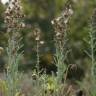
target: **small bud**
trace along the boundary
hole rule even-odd
[[[26,24],[22,23],[19,25],[23,28],[26,26],[24,25]]]
[[[40,40],[39,36],[34,39],[37,41],[39,41]]]
[[[55,19],[57,20],[55,21],[59,21],[62,17],[59,17]]]
[[[60,36],[61,34],[62,33],[58,32],[57,31],[56,36]]]
[[[40,44],[44,45],[42,44],[46,43],[44,41],[40,41]]]
[[[51,22],[52,26],[54,23],[53,19]]]
[[[68,23],[68,19],[64,20],[64,23],[67,24]]]
[[[72,15],[74,13],[72,9],[69,9],[70,15]]]

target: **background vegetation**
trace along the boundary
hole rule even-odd
[[[40,53],[39,51],[40,59],[40,66],[43,67],[47,68],[48,70],[47,69],[48,74],[50,74],[50,70],[53,70],[56,74],[56,66],[54,66],[53,60],[53,56],[55,52],[54,39],[53,40],[54,34],[54,29],[51,23],[51,22],[54,18],[59,16],[63,10],[67,0],[21,0],[22,2],[22,6],[24,14],[25,14],[24,21],[23,21],[26,25],[26,29],[22,29],[20,33],[23,38],[22,43],[23,41],[24,46],[20,49],[23,50],[24,50],[24,56],[23,56],[19,66],[19,70],[28,71],[31,69],[33,69],[37,62],[37,57],[36,59],[37,53],[36,44],[33,31],[34,31],[34,27],[36,24],[41,31],[42,41],[45,43],[40,46]],[[89,34],[90,26],[89,28],[91,17],[96,6],[96,1],[94,0],[72,0],[72,7],[74,11],[74,13],[70,21],[68,28],[68,37],[69,41],[68,42],[68,46],[70,50],[70,54],[69,54],[67,59],[65,62],[68,64],[76,64],[78,67],[77,75],[76,72],[74,72],[72,74],[72,70],[69,70],[68,74],[69,78],[73,80],[74,78],[77,80],[83,80],[85,73],[91,72],[90,71],[90,65],[91,61],[85,51],[89,51],[89,48],[87,42],[86,44],[86,40],[89,40]],[[0,5],[0,46],[4,48],[5,51],[7,45],[8,35],[6,32],[6,28],[4,20],[4,13],[6,9],[8,4],[4,5],[1,2]],[[3,54],[0,54],[0,71],[2,72],[6,65],[5,60],[6,62],[6,54],[4,50]]]
[[[24,12],[26,16],[24,20],[28,26],[28,28],[27,28],[21,32],[22,36],[23,36],[24,48],[23,48],[25,53],[24,60],[26,60],[22,63],[31,64],[34,60],[36,51],[34,47],[32,27],[32,25],[37,23],[41,29],[43,33],[43,38],[45,42],[44,46],[41,48],[43,52],[42,53],[42,54],[47,61],[46,60],[44,61],[48,62],[48,56],[51,56],[54,52],[53,39],[53,29],[52,25],[50,21],[55,17],[59,15],[63,10],[66,0],[22,0],[22,4]],[[86,44],[84,40],[85,39],[88,37],[88,25],[92,12],[96,5],[95,0],[90,1],[88,0],[72,0],[74,1],[73,6],[75,13],[73,17],[72,18],[71,23],[69,27],[69,34],[70,42],[70,46],[72,50],[71,59],[67,62],[71,63],[75,63],[85,65],[86,63],[86,55],[84,52],[85,49],[87,45]],[[4,18],[4,10],[6,9],[6,5],[3,5],[1,2],[0,5],[0,46],[4,46],[5,48],[7,35],[5,35],[5,31]],[[77,53],[78,51],[78,55]]]

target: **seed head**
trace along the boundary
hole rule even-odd
[[[66,6],[65,7],[65,8],[63,12],[62,12],[60,16],[51,21],[52,24],[54,28],[55,32],[56,36],[55,34],[56,37],[55,37],[58,41],[58,39],[61,40],[59,39],[63,40],[65,39],[63,39],[66,31],[67,25],[71,16],[72,16],[73,12],[71,5],[70,4]]]
[[[21,21],[24,16],[22,10],[22,8],[20,4],[20,0],[10,0],[9,4],[5,12],[5,22],[7,29],[11,28],[12,30],[12,28],[16,29],[20,28],[18,29],[23,28],[25,27],[25,26],[23,22]]]

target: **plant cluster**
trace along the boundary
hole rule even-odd
[[[23,54],[23,50],[22,52],[20,51],[23,45],[21,43],[22,37],[21,39],[20,33],[21,29],[26,27],[23,21],[24,14],[23,14],[21,5],[20,4],[20,0],[10,0],[10,1],[7,8],[5,12],[5,22],[8,35],[7,55],[8,57],[6,64],[5,80],[0,80],[0,90],[2,91],[0,94],[0,95],[9,96],[74,96],[70,93],[75,90],[74,89],[72,85],[67,86],[66,80],[67,74],[69,67],[74,67],[73,65],[71,66],[72,65],[67,66],[65,61],[67,58],[67,56],[70,51],[68,48],[68,24],[74,12],[73,13],[72,4],[69,2],[67,2],[62,13],[59,17],[56,18],[51,22],[53,26],[55,34],[54,38],[55,46],[56,51],[55,52],[54,60],[53,60],[57,67],[57,73],[55,76],[53,72],[52,75],[52,76],[47,75],[45,69],[45,73],[41,74],[40,75],[40,70],[39,66],[40,60],[39,61],[40,52],[39,50],[40,44],[44,44],[44,41],[42,41],[41,31],[36,25],[34,31],[33,30],[36,43],[37,57],[37,61],[36,70],[32,70],[32,72],[30,76],[23,75],[18,71],[18,67],[20,63],[20,60]],[[83,83],[81,84],[80,82],[80,85],[84,90],[87,94],[89,96],[96,96],[96,61],[95,56],[96,48],[95,50],[96,44],[96,10],[95,10],[92,17],[90,25],[90,29],[91,29],[89,33],[90,38],[88,43],[89,45],[90,50],[89,54],[87,51],[89,57],[91,58],[90,77],[89,81],[90,85],[86,89]],[[82,96],[84,95],[82,91],[83,90],[81,90],[76,93],[76,91],[72,93],[77,96]],[[0,55],[2,50],[3,52],[3,48],[0,47]],[[27,86],[25,86],[26,84],[27,82]],[[88,80],[84,81],[87,82]],[[64,80],[64,82],[61,81]],[[24,85],[22,84],[23,82],[24,84]],[[25,82],[23,81],[26,80]],[[27,90],[28,92],[25,91]],[[28,84],[29,82],[29,86]]]

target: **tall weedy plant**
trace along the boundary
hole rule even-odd
[[[57,66],[57,71],[58,69],[57,74],[57,80],[60,84],[62,81],[63,76],[64,78],[64,72],[66,71],[67,67],[65,63],[65,61],[67,57],[67,55],[69,51],[67,47],[68,43],[67,33],[68,25],[69,20],[73,13],[73,10],[71,5],[70,2],[67,2],[66,6],[65,6],[64,10],[61,15],[53,20],[52,22],[55,32],[55,38],[54,36],[56,51],[55,58],[55,62]]]
[[[96,48],[96,9],[95,9],[92,16],[90,26],[90,33],[89,31],[90,40],[89,45],[90,43],[90,48],[91,54],[90,54],[92,66],[91,64],[91,74],[92,78],[96,79],[96,73],[95,75],[96,67],[95,69],[96,65],[96,60],[95,56]]]
[[[90,78],[91,82],[90,80],[91,83],[89,91],[89,95],[92,96],[96,96],[96,57],[95,59],[96,53],[96,8],[93,12],[93,14],[91,18],[90,27],[90,33],[89,31],[90,40],[89,41],[90,51],[89,55],[91,59],[91,64],[90,71],[91,75],[90,73]]]
[[[40,69],[39,66],[40,68],[39,62],[40,64],[40,48],[42,44],[43,46],[44,42],[42,39],[42,33],[38,25],[35,25],[33,30],[36,43],[36,53],[37,51],[36,55],[37,59],[36,65],[36,69],[39,76],[40,71],[39,73]]]
[[[6,78],[7,90],[8,88],[7,92],[7,96],[15,96],[16,93],[20,91],[19,86],[19,80],[20,74],[18,72],[18,66],[20,59],[22,55],[22,51],[21,53],[20,50],[22,47],[22,45],[20,43],[22,38],[20,37],[20,33],[19,33],[21,29],[21,28],[25,26],[23,22],[22,21],[22,17],[24,17],[24,14],[23,16],[20,4],[20,0],[10,0],[10,1],[7,8],[5,12],[5,23],[7,28],[7,32],[9,37],[8,38],[8,43],[7,52],[8,58],[7,67]]]
[[[90,66],[88,75],[85,76],[87,77],[85,77],[83,82],[81,84],[80,82],[80,87],[84,89],[86,92],[87,96],[96,96],[96,8],[93,12],[89,25],[90,30],[89,33],[89,39],[88,43],[87,41],[89,50],[85,52],[88,53],[86,54],[90,57],[91,63],[90,61]]]

